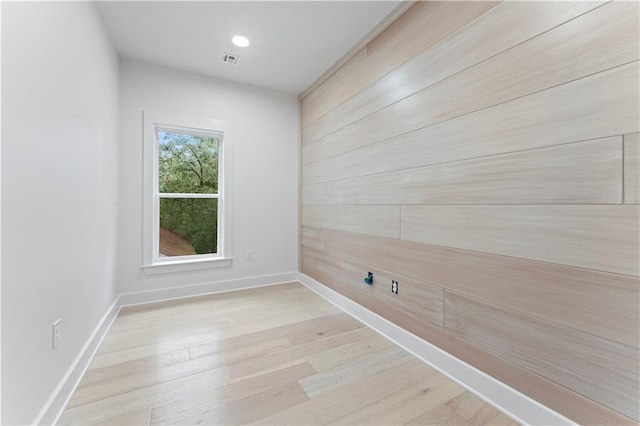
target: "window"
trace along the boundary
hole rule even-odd
[[[143,250],[145,274],[152,274],[231,265],[229,238],[230,222],[230,198],[225,177],[228,173],[229,155],[229,135],[221,121],[144,112],[144,182],[145,200],[143,204],[144,216]]]

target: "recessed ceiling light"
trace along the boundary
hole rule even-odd
[[[246,47],[250,44],[249,39],[243,36],[237,35],[232,38],[232,40],[233,44],[239,47]]]

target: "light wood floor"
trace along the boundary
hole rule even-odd
[[[117,318],[62,416],[60,424],[378,424],[514,424],[513,420],[299,284],[294,283],[124,309]]]

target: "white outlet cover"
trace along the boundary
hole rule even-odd
[[[60,325],[61,319],[57,319],[52,325],[52,348],[56,348],[59,342],[60,332]]]

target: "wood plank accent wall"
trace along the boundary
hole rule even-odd
[[[624,135],[624,200],[625,204],[640,204],[640,134],[637,133]]]
[[[640,421],[639,393],[640,383],[640,142],[639,2],[423,2],[418,2],[301,101],[301,266],[304,273],[581,424],[629,424]],[[362,282],[368,271],[375,273],[373,286]],[[391,279],[400,282],[398,295],[391,293]]]

